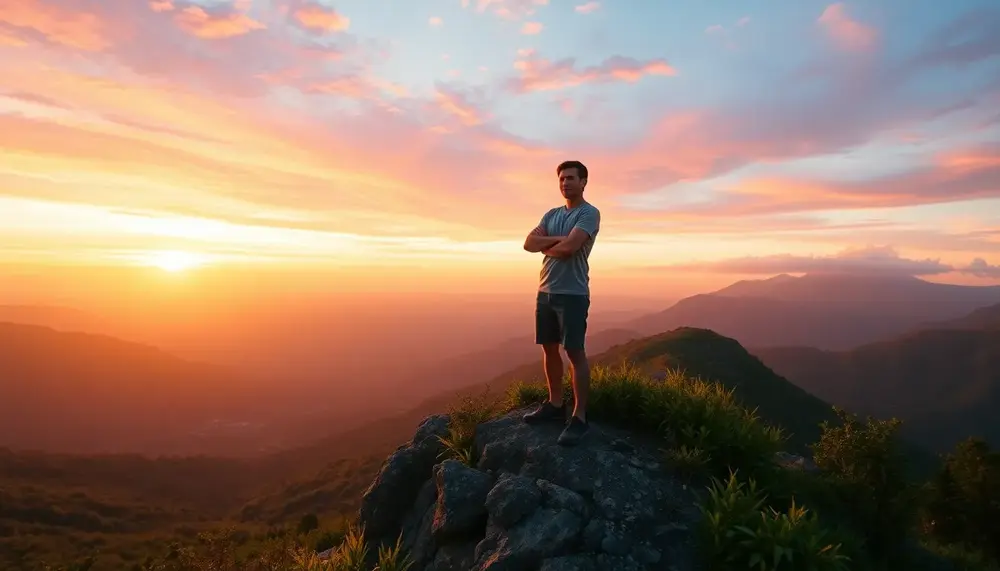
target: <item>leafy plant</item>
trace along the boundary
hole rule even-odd
[[[759,571],[847,571],[852,560],[841,552],[841,544],[831,541],[831,533],[821,525],[816,515],[793,502],[785,514],[766,506],[766,495],[759,491],[754,480],[744,483],[737,478],[736,472],[732,472],[724,483],[713,477],[706,502],[701,506],[703,517],[701,521],[703,556],[710,569],[720,571],[740,569],[755,569]]]
[[[378,562],[375,571],[407,571],[412,566],[413,562],[409,555],[403,552],[402,543],[402,535],[397,537],[395,545],[391,547],[385,546],[380,547],[378,555]]]
[[[858,533],[867,539],[868,550],[879,560],[887,561],[897,559],[902,552],[906,537],[915,520],[916,489],[905,479],[906,467],[904,458],[899,449],[897,434],[901,423],[898,419],[882,420],[868,418],[864,424],[856,416],[841,409],[834,408],[842,424],[833,426],[825,422],[821,424],[822,433],[818,442],[813,445],[815,463],[825,476]]]
[[[926,500],[923,514],[924,528],[929,535],[939,541],[966,546],[969,550],[980,551],[994,560],[1000,559],[1000,495],[1000,453],[991,451],[989,445],[981,439],[970,438],[957,445],[952,453],[947,455],[939,472],[926,487]]]

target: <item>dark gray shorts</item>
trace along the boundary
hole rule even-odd
[[[535,332],[536,344],[561,344],[568,350],[581,350],[585,348],[585,341],[590,301],[589,296],[585,295],[563,294],[551,294],[539,291],[536,300],[535,325]]]

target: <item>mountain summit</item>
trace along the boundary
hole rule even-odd
[[[411,571],[489,571],[535,569],[550,571],[577,569],[602,570],[695,569],[689,531],[696,515],[692,494],[662,466],[657,446],[628,432],[595,424],[590,435],[575,448],[557,446],[558,426],[529,426],[522,422],[525,407],[480,424],[475,431],[475,466],[452,459],[439,460],[448,428],[448,416],[431,416],[421,424],[412,440],[389,457],[361,501],[360,518],[370,540],[380,539],[390,545],[399,537],[414,564]]]

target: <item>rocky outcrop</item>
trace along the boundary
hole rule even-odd
[[[414,439],[391,454],[363,497],[358,521],[365,526],[367,538],[373,543],[394,543],[399,535],[414,562],[411,571],[478,571],[661,570],[684,571],[694,569],[690,531],[697,515],[691,492],[662,467],[660,446],[639,436],[592,422],[591,431],[577,447],[567,448],[555,444],[561,426],[528,426],[521,421],[522,409],[481,424],[476,431],[477,466],[469,467],[454,459],[441,459],[442,447],[436,437],[447,433],[447,416],[428,417],[420,426]]]

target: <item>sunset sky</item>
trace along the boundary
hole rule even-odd
[[[538,257],[520,249],[525,235],[547,209],[560,203],[555,167],[562,159],[581,159],[592,170],[586,197],[602,211],[602,229],[591,258],[594,276],[711,275],[721,280],[832,267],[875,267],[961,283],[1000,283],[1000,5],[994,0],[898,0],[834,3],[805,0],[716,0],[708,2],[537,0],[0,0],[0,264],[7,268],[47,266],[260,266],[297,268],[408,267],[461,281],[463,272],[516,273],[527,286],[537,279]]]

